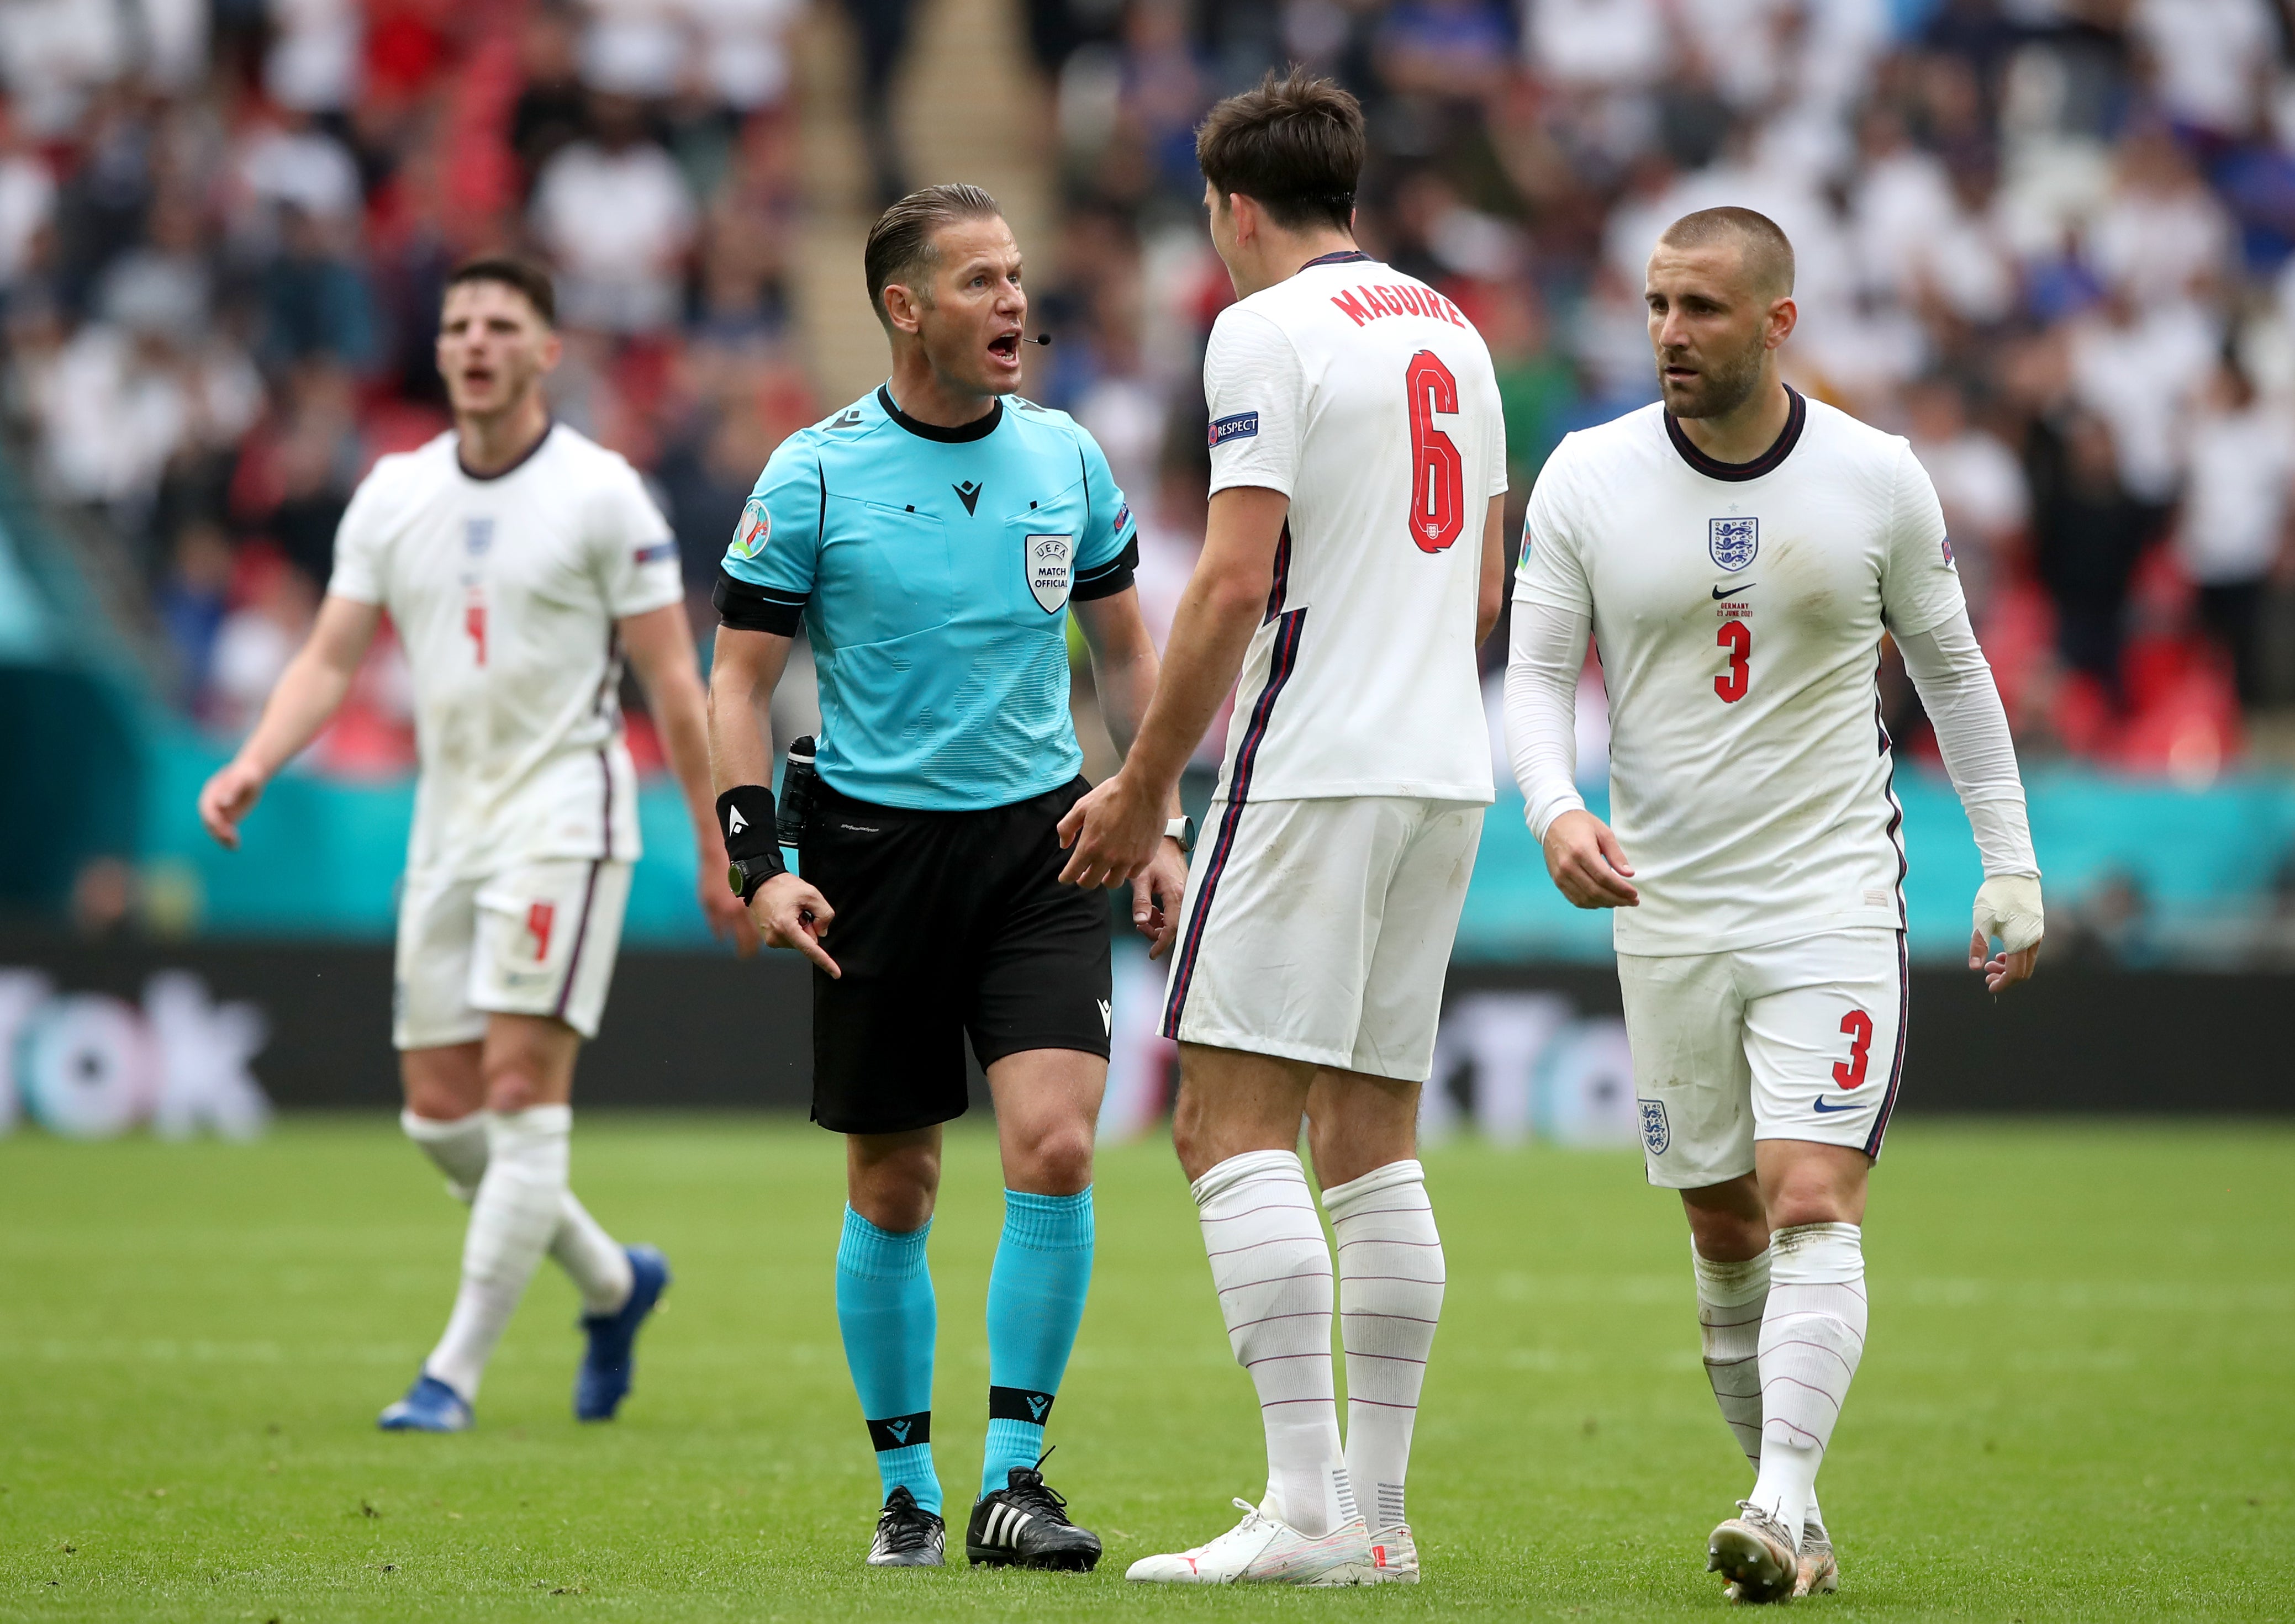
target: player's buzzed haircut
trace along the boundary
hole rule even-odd
[[[1660,237],[1660,245],[1682,249],[1695,249],[1727,241],[1736,244],[1757,286],[1771,298],[1788,298],[1793,290],[1795,270],[1793,249],[1785,233],[1770,218],[1756,211],[1739,207],[1722,207],[1695,211],[1675,221]]]
[[[928,305],[928,280],[919,274],[930,271],[937,256],[934,237],[943,226],[972,218],[1002,218],[1003,212],[995,199],[982,188],[963,183],[928,186],[900,199],[881,214],[869,233],[864,251],[864,268],[870,302],[879,322],[890,331],[891,323],[881,297],[885,288],[895,282],[914,287]]]
[[[470,282],[491,282],[505,285],[522,294],[548,327],[555,327],[554,282],[547,271],[530,262],[510,256],[484,256],[463,261],[450,273],[443,292]]]
[[[1354,96],[1335,82],[1295,67],[1284,78],[1270,70],[1255,88],[1225,99],[1214,106],[1197,132],[1197,151],[1200,170],[1221,197],[1239,193],[1258,201],[1278,225],[1292,231],[1323,224],[1351,231],[1357,184],[1365,161],[1366,140],[1362,110]]]

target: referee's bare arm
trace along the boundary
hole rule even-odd
[[[286,667],[265,705],[257,725],[231,761],[209,778],[199,795],[198,811],[208,833],[227,849],[236,850],[241,843],[237,825],[252,810],[271,777],[310,743],[343,703],[380,624],[381,609],[376,605],[331,593],[323,599],[311,635]]]
[[[758,948],[758,934],[748,914],[723,880],[727,857],[715,815],[704,692],[699,679],[693,640],[682,603],[677,603],[619,618],[617,628],[639,679],[693,825],[698,857],[697,887],[703,913],[714,935],[731,936],[740,957],[750,957]]]
[[[793,638],[766,632],[721,627],[717,630],[709,687],[708,724],[712,777],[717,793],[742,786],[772,784],[770,699],[787,664]],[[821,943],[834,918],[834,910],[817,889],[795,874],[782,873],[756,890],[749,909],[766,945],[796,949],[834,977],[842,973]]]

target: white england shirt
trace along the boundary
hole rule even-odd
[[[497,475],[478,477],[462,470],[452,431],[410,453],[383,457],[355,492],[338,533],[330,593],[386,608],[405,649],[413,680],[420,778],[408,868],[478,877],[513,863],[554,858],[636,858],[640,853],[635,771],[624,742],[617,690],[623,666],[616,621],[682,601],[675,541],[629,463],[573,429],[556,423],[524,461]]]
[[[1249,647],[1237,688],[1220,793],[1234,800],[1387,796],[1489,803],[1493,790],[1474,641],[1484,519],[1490,498],[1507,489],[1503,413],[1487,347],[1457,306],[1423,284],[1357,252],[1329,256],[1225,310],[1213,326],[1205,367],[1213,493],[1237,486],[1273,488],[1291,498],[1267,614]]]
[[[1542,470],[1529,506],[1515,604],[1589,620],[1610,701],[1612,825],[1632,867],[1640,906],[1614,910],[1617,951],[1654,956],[1727,951],[1849,927],[1902,928],[1900,812],[1891,787],[1892,755],[1877,706],[1878,647],[1884,627],[1905,636],[1932,631],[1962,613],[1963,600],[1935,491],[1906,442],[1794,394],[1787,430],[1756,462],[1727,466],[1704,458],[1658,404],[1566,437]],[[1561,806],[1531,807],[1532,828],[1540,832]]]

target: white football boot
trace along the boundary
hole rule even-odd
[[[1417,1584],[1420,1579],[1418,1556],[1411,1530],[1407,1523],[1401,1523],[1371,1535],[1369,1542],[1372,1563],[1371,1583]]]
[[[1709,1540],[1708,1570],[1724,1575],[1726,1594],[1732,1602],[1759,1604],[1790,1600],[1800,1578],[1798,1555],[1792,1532],[1752,1501],[1740,1501],[1738,1516],[1717,1525]]]
[[[1838,1593],[1840,1581],[1839,1568],[1834,1547],[1826,1532],[1814,1523],[1805,1522],[1798,1551],[1798,1579],[1793,1593],[1796,1597]]]
[[[1141,1558],[1129,1568],[1126,1579],[1145,1583],[1213,1584],[1265,1582],[1314,1587],[1354,1585],[1375,1581],[1369,1536],[1360,1517],[1314,1539],[1239,1498],[1232,1503],[1246,1514],[1236,1528],[1190,1551]]]

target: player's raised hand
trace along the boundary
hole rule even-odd
[[[1559,891],[1578,908],[1591,909],[1638,906],[1638,892],[1629,880],[1633,871],[1613,830],[1598,818],[1581,809],[1562,812],[1549,825],[1542,845],[1549,874]]]
[[[1988,990],[1996,992],[2030,977],[2035,970],[2045,928],[2045,915],[2038,877],[2012,875],[1989,877],[1981,886],[1974,903],[1969,966],[1985,975]],[[1990,942],[1997,936],[2004,951],[1988,958]]]
[[[1086,887],[1110,888],[1138,877],[1156,857],[1166,820],[1159,800],[1134,794],[1120,771],[1080,799],[1061,820],[1057,828],[1062,847],[1071,853],[1058,877],[1059,882]]]
[[[225,848],[236,851],[241,842],[237,826],[257,804],[265,782],[265,775],[236,758],[211,776],[200,791],[197,803],[200,818],[208,833]]]
[[[795,873],[784,872],[767,881],[754,895],[748,909],[766,946],[796,949],[835,978],[841,978],[841,970],[821,944],[834,919],[834,910],[817,889]]]
[[[1159,843],[1158,849],[1148,867],[1131,880],[1134,926],[1148,939],[1150,960],[1161,958],[1171,948],[1177,932],[1188,876],[1188,863],[1176,841],[1166,838]]]

